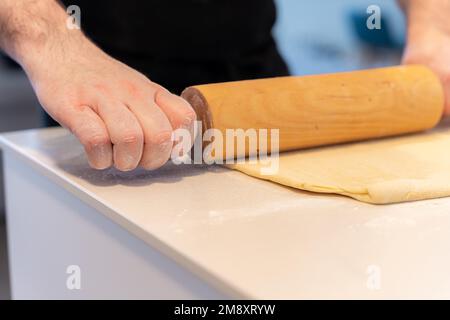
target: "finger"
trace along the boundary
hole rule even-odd
[[[131,101],[128,107],[134,114],[140,123],[144,136],[144,144],[143,153],[140,164],[143,168],[150,170],[157,169],[166,163],[170,156],[172,148],[172,127],[168,119],[159,107],[154,102],[150,95],[146,101],[142,99]]]
[[[188,102],[182,98],[167,91],[167,90],[162,89],[156,92],[155,98],[155,102],[161,109],[165,114],[169,120],[171,124],[173,129],[183,128],[191,131],[193,130],[194,122],[196,119],[196,115],[194,110]]]
[[[108,131],[113,147],[113,159],[115,167],[122,171],[129,171],[135,169],[138,165],[141,159],[143,153],[144,137],[140,124],[134,115],[128,108],[127,106],[115,100],[102,97],[98,103],[97,112],[104,122]]]
[[[176,95],[172,94],[164,89],[162,89],[157,92],[155,99],[156,103],[166,115],[174,129],[180,129],[188,131],[186,136],[183,132],[183,137],[190,137],[190,141],[183,141],[183,150],[179,150],[184,154],[187,153],[191,148],[194,142],[195,136],[195,126],[196,114],[194,110],[188,102],[182,98]]]
[[[98,170],[109,168],[112,164],[112,147],[109,135],[106,127],[101,118],[88,106],[80,106],[79,108],[71,107],[61,110],[60,115],[54,119],[70,130],[79,140],[83,144],[90,166]]]

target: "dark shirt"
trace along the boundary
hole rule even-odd
[[[276,11],[273,0],[62,0],[65,5],[78,5],[81,9],[81,25],[86,34],[106,52],[147,75],[154,81],[177,93],[187,86],[195,84],[287,75],[288,71],[276,48],[271,32],[276,16]]]

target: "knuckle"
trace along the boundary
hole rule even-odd
[[[149,137],[148,141],[148,145],[149,144],[153,146],[157,146],[164,147],[168,144],[172,143],[172,131],[163,131],[161,132],[156,134]]]
[[[139,98],[141,95],[141,93],[139,89],[135,84],[131,83],[127,83],[126,85],[126,89],[128,94],[133,97]]]
[[[109,143],[110,143],[109,137],[105,134],[99,133],[95,134],[94,134],[86,138],[84,143],[85,145],[88,149],[92,149],[97,147],[106,145]]]
[[[126,144],[127,145],[131,145],[136,144],[142,141],[143,140],[142,133],[138,132],[124,132],[119,139],[118,143]]]

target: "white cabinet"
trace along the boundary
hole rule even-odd
[[[450,198],[403,204],[375,206],[338,196],[318,195],[294,190],[256,179],[219,167],[168,165],[156,172],[136,171],[124,174],[114,170],[98,171],[89,169],[80,144],[64,129],[44,129],[5,134],[0,139],[0,144],[4,150],[9,247],[13,298],[58,298],[67,299],[90,298],[272,298],[276,299],[333,298],[450,298]]]

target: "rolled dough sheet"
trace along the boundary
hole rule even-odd
[[[420,200],[450,196],[450,127],[448,122],[430,132],[394,138],[299,151],[281,154],[279,160],[279,169],[277,174],[262,176],[260,168],[269,165],[258,162],[254,164],[246,163],[231,165],[230,167],[254,177],[268,180],[291,187],[314,192],[338,194],[348,196],[361,201],[377,204],[384,204]]]

